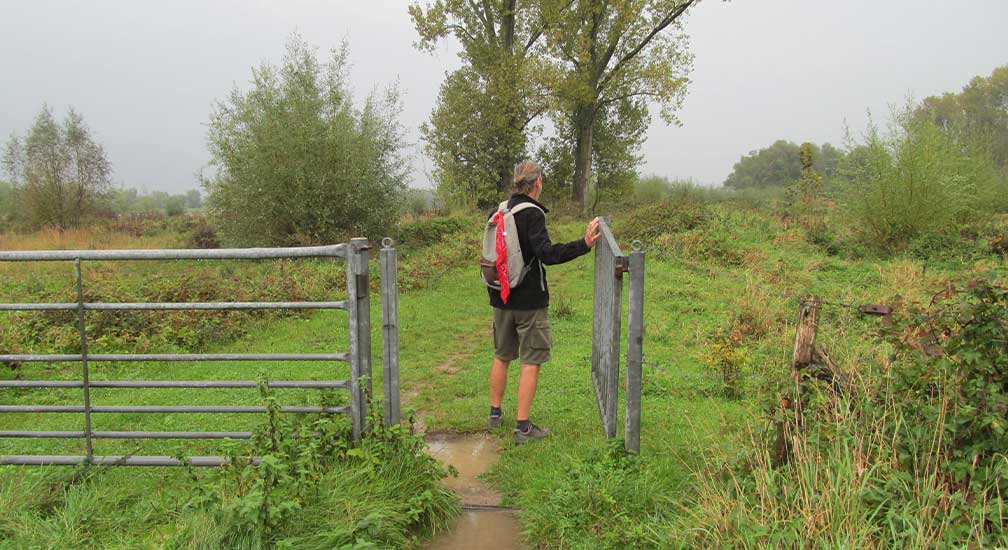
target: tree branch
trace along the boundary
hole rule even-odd
[[[642,91],[632,92],[609,98],[599,100],[599,106],[608,105],[624,99],[628,99],[634,97],[644,96],[660,98],[663,97],[661,93]]]
[[[634,48],[620,59],[605,78],[599,83],[598,90],[601,91],[605,86],[619,70],[645,48],[656,35],[666,28],[682,15],[686,10],[694,4],[697,0],[687,0],[684,4],[673,10],[653,28],[643,40]]]

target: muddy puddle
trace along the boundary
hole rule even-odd
[[[506,509],[493,509],[501,503],[501,495],[477,477],[483,473],[496,461],[499,451],[496,439],[486,434],[435,434],[427,438],[428,452],[436,458],[458,469],[458,478],[448,478],[443,482],[461,496],[465,508],[452,529],[434,538],[426,548],[430,550],[461,550],[465,549],[506,550],[520,550],[520,527],[514,512]]]
[[[451,530],[434,538],[426,548],[430,550],[519,550],[523,548],[518,541],[520,529],[518,522],[513,513],[509,511],[486,511],[464,510]]]

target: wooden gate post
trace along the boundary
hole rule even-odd
[[[819,322],[819,310],[821,303],[818,297],[813,296],[802,300],[800,304],[798,321],[792,365],[794,376],[799,377],[803,369],[812,363]]]
[[[822,303],[818,297],[810,296],[800,301],[791,371],[795,381],[792,395],[782,396],[781,403],[784,413],[793,412],[796,418],[801,415],[801,385],[805,369],[812,363],[815,356],[815,345],[819,323],[819,310]],[[791,454],[791,446],[785,420],[777,420],[776,425],[776,435],[774,447],[773,466],[778,467],[789,462]]]

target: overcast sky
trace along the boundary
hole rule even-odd
[[[434,56],[416,51],[406,0],[177,0],[169,3],[128,0],[3,0],[0,4],[0,137],[23,135],[45,102],[61,117],[71,105],[82,114],[113,162],[117,184],[141,189],[180,192],[197,187],[195,175],[206,164],[205,127],[212,104],[237,85],[247,87],[253,65],[281,59],[286,38],[295,29],[325,52],[347,38],[351,48],[353,87],[359,95],[398,79],[405,91],[403,120],[412,141],[414,186],[427,187],[430,163],[420,152],[416,128],[428,117],[445,72],[458,66],[455,44],[445,44]],[[845,119],[854,130],[864,127],[868,109],[883,119],[892,103],[960,89],[975,75],[988,75],[997,66],[1008,64],[1008,0],[964,0],[956,3],[919,0],[703,0],[685,23],[697,58],[688,97],[680,115],[683,127],[668,127],[655,115],[644,149],[644,172],[720,184],[741,155],[779,139],[841,143]]]

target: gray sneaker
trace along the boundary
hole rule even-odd
[[[528,441],[533,440],[547,438],[550,434],[550,429],[538,427],[534,424],[530,424],[528,431],[522,431],[518,429],[514,429],[514,438],[516,444],[521,444]]]
[[[503,415],[490,415],[488,421],[488,428],[491,432],[502,425]]]

